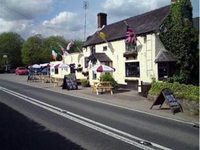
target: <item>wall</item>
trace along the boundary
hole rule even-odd
[[[116,70],[117,71],[113,72],[113,76],[118,83],[121,84],[128,84],[124,81],[127,80],[136,80],[150,83],[152,81],[152,77],[158,79],[158,66],[156,62],[155,64],[155,59],[158,52],[159,51],[164,48],[164,47],[156,34],[152,33],[153,34],[148,34],[145,36],[140,36],[136,38],[138,38],[137,45],[138,51],[138,55],[136,59],[126,60],[126,59],[123,55],[125,51],[125,41],[123,40],[114,41],[108,44],[109,43],[104,43],[95,45],[96,51],[96,53],[100,53],[104,52],[113,62],[113,66]],[[127,62],[139,62],[140,66],[140,77],[125,77],[125,63]],[[90,48],[88,47],[83,49],[83,54],[84,52],[84,57],[88,57],[90,54]],[[92,75],[91,74],[92,73],[90,70],[90,75],[89,78],[91,83],[94,81],[91,79]],[[107,46],[107,50],[103,51],[103,46]],[[98,72],[97,74],[97,78],[99,78],[100,74]]]
[[[73,54],[69,54],[63,57],[63,61],[59,61],[51,62],[51,64],[62,63],[67,64],[65,65],[75,64],[75,68],[77,68],[80,63],[83,68],[84,60],[84,58],[82,53],[71,53]],[[51,67],[50,73],[51,71],[51,76],[57,78],[64,78],[64,75],[66,75],[70,74],[70,67],[68,68],[58,68],[58,74],[55,74],[55,69]],[[76,78],[79,79],[84,79],[87,78],[83,76],[82,72],[77,72],[76,70],[75,74],[76,72]]]
[[[64,74],[65,75],[69,74],[70,69],[68,68],[58,68],[58,74],[55,74],[55,70],[54,66],[58,64],[62,63],[62,61],[52,61],[54,62],[50,62],[50,76],[56,78],[64,78]]]

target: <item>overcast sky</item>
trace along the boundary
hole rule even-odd
[[[0,0],[0,33],[5,32],[13,31],[18,33],[24,38],[32,36],[36,34],[41,34],[45,37],[52,35],[60,35],[65,37],[65,39],[83,39],[84,35],[84,25],[85,19],[83,4],[83,0]],[[108,24],[130,17],[164,6],[169,5],[172,0],[87,0],[88,4],[86,19],[86,32],[87,36],[91,34],[96,31],[97,25],[97,20],[96,15],[100,12],[104,12],[108,14],[107,19]],[[193,16],[195,17],[199,16],[199,0],[191,0],[193,7]]]

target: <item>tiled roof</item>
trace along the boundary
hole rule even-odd
[[[160,50],[155,59],[156,64],[157,63],[162,62],[176,62],[177,60],[176,59],[172,53],[168,51]]]
[[[104,53],[95,53],[93,54],[95,58],[101,62],[112,62],[112,60]]]
[[[127,28],[125,23],[123,22],[126,21],[131,28],[135,30],[133,31],[138,35],[145,34],[150,32],[154,32],[158,30],[164,18],[168,15],[170,7],[171,6],[166,6],[161,8],[160,8],[146,13],[123,20],[109,25],[107,25],[101,30],[106,34],[107,40],[108,41],[112,41],[125,38],[126,34],[126,30]],[[96,31],[92,36],[89,36],[84,44],[84,47],[101,43],[103,43],[105,42],[101,39],[99,37]]]

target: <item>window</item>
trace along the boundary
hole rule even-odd
[[[103,49],[103,51],[107,51],[107,46],[104,46]]]
[[[125,63],[126,75],[126,77],[140,77],[140,71],[139,62],[128,62],[130,63]]]
[[[58,74],[58,68],[55,68],[55,74]]]
[[[175,66],[174,68],[175,64],[176,63],[170,62],[172,63],[168,62],[162,62],[158,63],[158,74],[159,80],[161,80],[165,79],[169,77],[172,77],[175,72]]]

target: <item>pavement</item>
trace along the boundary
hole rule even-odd
[[[146,98],[139,95],[137,91],[134,90],[120,89],[117,91],[112,95],[109,94],[111,93],[105,93],[97,95],[93,92],[91,87],[85,87],[79,86],[79,90],[71,90],[69,91],[65,89],[62,89],[61,84],[63,83],[59,83],[59,86],[55,87],[53,83],[32,82],[27,82],[27,76],[20,76],[13,74],[0,74],[0,79],[2,79],[19,83],[43,89],[60,93],[72,96],[83,98],[83,100],[88,100],[115,106],[147,114],[159,117],[186,123],[192,124],[198,124],[199,126],[199,116],[191,115],[190,113],[186,112],[181,112],[173,114],[168,106],[164,104],[160,110],[159,106],[154,106],[153,109],[150,109],[154,101],[150,101]]]

